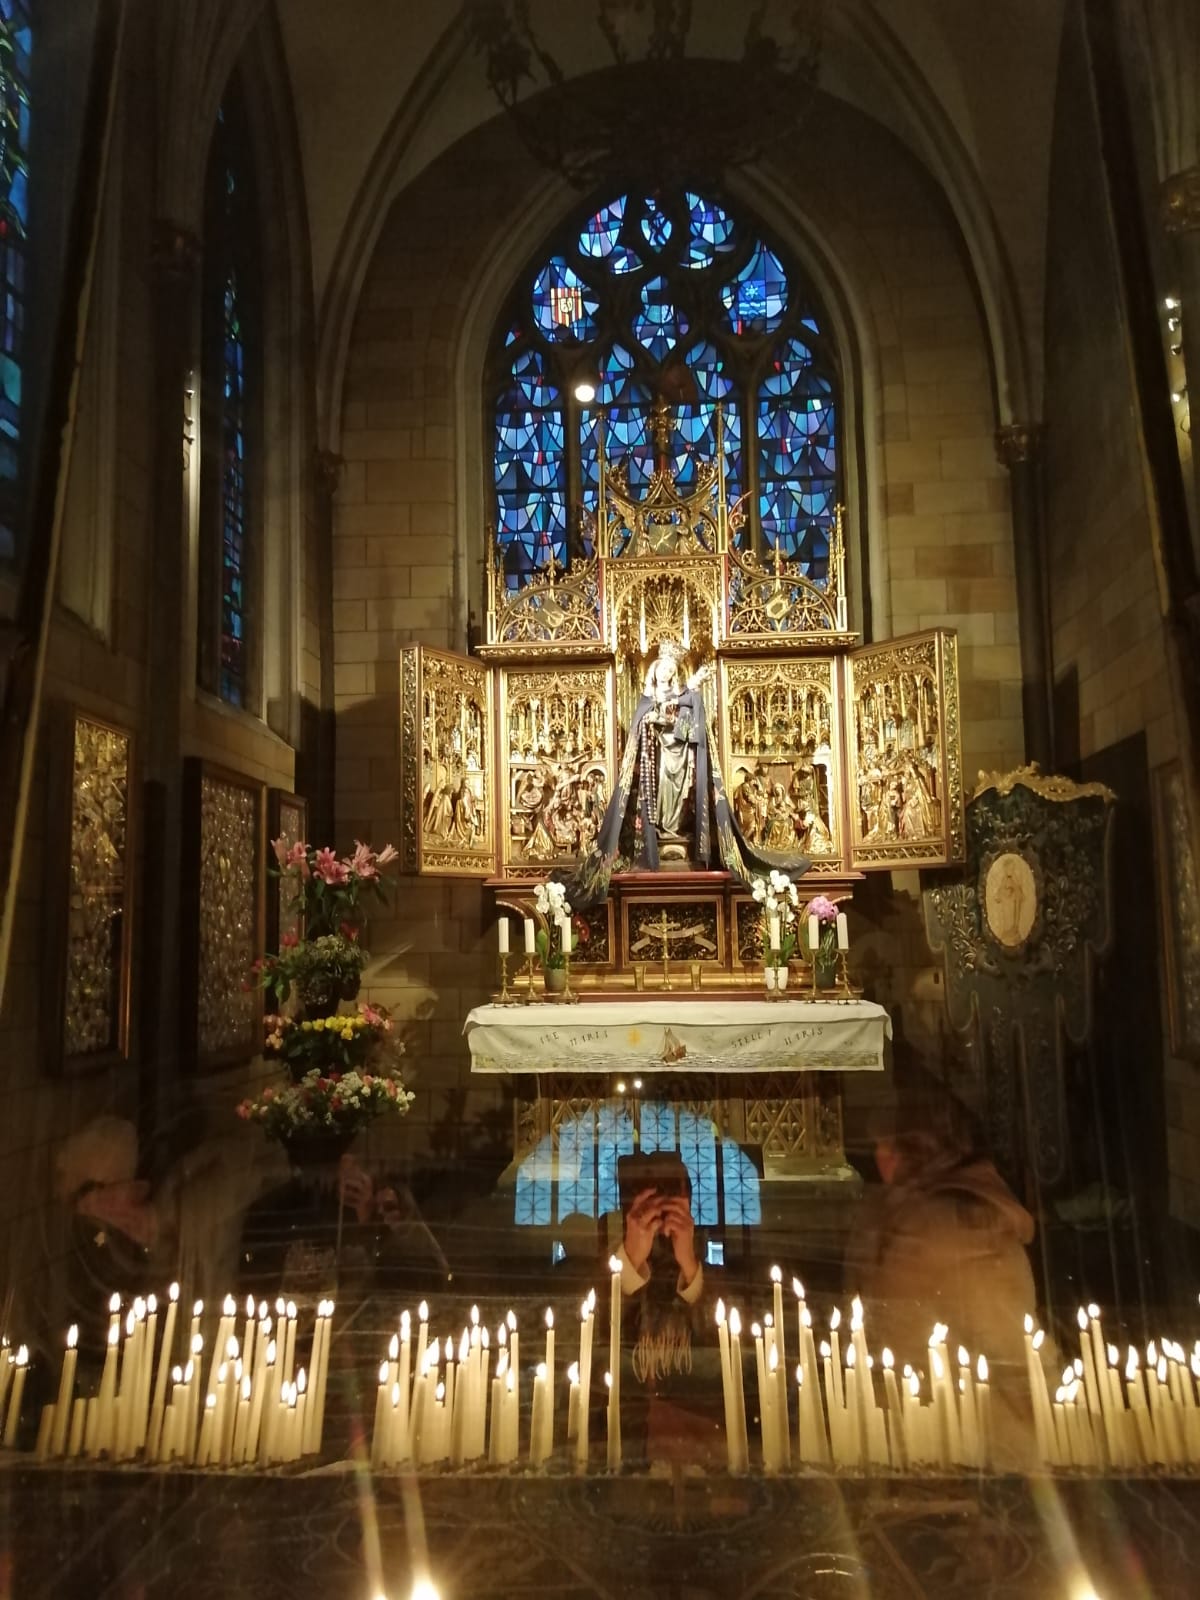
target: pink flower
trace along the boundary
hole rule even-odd
[[[346,859],[349,871],[365,881],[369,881],[378,877],[375,854],[372,849],[361,841],[356,840],[354,854]]]
[[[237,1116],[243,1120],[249,1120],[251,1113],[250,1102],[244,1101],[237,1106],[236,1111]]]
[[[369,1003],[364,1003],[360,1008],[360,1013],[366,1023],[372,1026],[380,1026],[384,1024],[385,1019],[382,1013]]]
[[[280,942],[283,949],[290,949],[296,947],[300,941],[298,935],[293,929],[282,934]]]
[[[271,846],[275,854],[278,865],[282,868],[286,868],[289,863],[289,847],[286,840],[281,836],[271,841]]]
[[[306,879],[310,874],[308,859],[309,847],[305,842],[297,841],[289,850],[286,859],[282,864],[285,870],[297,869],[301,878]]]
[[[808,902],[807,913],[810,917],[815,916],[822,922],[835,922],[838,914],[836,905],[826,897],[818,895]]]
[[[346,864],[338,859],[330,848],[326,847],[316,852],[313,864],[313,871],[328,885],[335,886],[346,882],[349,875]]]
[[[266,1102],[274,1099],[276,1090],[273,1087],[269,1086],[263,1090],[262,1098],[264,1102]]]
[[[392,845],[388,844],[375,857],[375,863],[377,867],[382,867],[388,865],[398,858],[398,853]]]

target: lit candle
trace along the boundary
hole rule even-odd
[[[739,1470],[736,1415],[733,1396],[729,1334],[723,1300],[719,1299],[716,1308],[716,1321],[718,1332],[721,1366],[727,1453],[727,1465],[731,1475]]]
[[[206,1396],[204,1413],[201,1423],[197,1455],[197,1466],[208,1466],[213,1454],[213,1438],[217,1400],[216,1390]]]
[[[389,1362],[385,1361],[380,1364],[378,1376],[378,1383],[371,1448],[371,1465],[381,1466],[386,1464],[386,1435],[385,1412],[388,1394],[390,1370]]]
[[[248,1372],[243,1371],[240,1382],[231,1452],[231,1459],[236,1464],[244,1461],[251,1406],[252,1380]]]
[[[509,1438],[508,1442],[511,1449],[510,1461],[517,1461],[519,1451],[520,1395],[521,1391],[519,1357],[519,1332],[515,1315],[509,1309],[506,1318],[509,1335],[509,1380],[506,1384],[506,1403],[508,1410]]]
[[[49,1459],[56,1409],[55,1404],[47,1404],[42,1409],[34,1449],[35,1460],[42,1463]]]
[[[291,1459],[298,1459],[302,1455],[306,1413],[309,1399],[307,1374],[304,1367],[300,1367],[293,1388],[295,1403],[295,1414],[293,1440]]]
[[[501,955],[509,955],[509,920],[505,917],[501,917],[498,923],[498,950]]]
[[[270,1462],[277,1409],[277,1376],[278,1342],[273,1337],[267,1345],[262,1386],[252,1396],[251,1430],[252,1438],[257,1447],[257,1458],[260,1465],[266,1465]]]
[[[411,1321],[409,1312],[405,1309],[400,1318],[400,1359],[397,1380],[400,1394],[399,1431],[397,1446],[397,1460],[409,1461],[411,1453],[411,1429],[409,1407],[410,1399],[411,1355]]]
[[[842,1409],[838,1401],[833,1374],[832,1349],[829,1342],[823,1340],[820,1347],[832,1461],[835,1466],[843,1463],[842,1419]]]
[[[289,1300],[286,1305],[287,1324],[285,1338],[282,1374],[282,1381],[290,1385],[293,1380],[297,1326],[297,1307],[295,1302]],[[232,1305],[231,1298],[225,1304]]]
[[[747,1471],[749,1458],[740,1336],[741,1332],[740,1312],[734,1306],[729,1313],[730,1363],[731,1383],[733,1392],[738,1471]]]
[[[161,1348],[159,1352],[147,1438],[147,1454],[150,1459],[160,1459],[160,1438],[166,1394],[167,1377],[170,1370],[180,1289],[177,1282],[171,1284],[168,1293],[168,1303]]]
[[[71,1419],[77,1361],[78,1327],[73,1324],[68,1331],[54,1414],[54,1421],[49,1440],[49,1450],[51,1455],[58,1457],[65,1454],[67,1435]]]
[[[577,1438],[579,1421],[579,1377],[580,1373],[578,1362],[572,1362],[567,1370],[567,1378],[569,1387],[568,1396],[567,1438],[570,1443]]]
[[[589,1443],[593,1344],[596,1296],[593,1287],[581,1307],[580,1362],[580,1404],[575,1457],[577,1467],[586,1468],[589,1457]]]
[[[992,1454],[990,1400],[990,1388],[988,1380],[988,1365],[985,1355],[979,1354],[976,1371],[977,1381],[975,1392],[978,1426],[978,1453],[979,1465],[986,1470],[990,1468]]]
[[[332,1319],[336,1309],[335,1301],[328,1299],[324,1303],[324,1325],[322,1333],[320,1371],[309,1402],[310,1406],[315,1407],[315,1418],[311,1438],[312,1452],[320,1452],[323,1442],[323,1434],[327,1402],[327,1394],[332,1331]]]
[[[958,1349],[959,1379],[959,1390],[961,1398],[961,1425],[963,1446],[964,1464],[974,1466],[980,1465],[980,1440],[969,1354],[961,1345]]]
[[[1089,1430],[1099,1447],[1100,1430],[1103,1426],[1100,1391],[1093,1356],[1093,1345],[1088,1333],[1088,1313],[1081,1307],[1076,1311],[1080,1337],[1080,1356],[1089,1424]]]
[[[863,1408],[860,1403],[857,1361],[858,1352],[852,1341],[845,1351],[845,1368],[844,1377],[847,1457],[848,1464],[856,1466],[865,1463]]]
[[[836,922],[837,932],[837,944],[840,952],[848,952],[848,928],[847,917],[845,913],[839,911]]]
[[[840,1308],[835,1307],[830,1318],[830,1342],[833,1390],[835,1403],[839,1411],[845,1411],[845,1399],[842,1382],[842,1369],[840,1345],[840,1333],[841,1315]]]
[[[501,1460],[505,1377],[507,1370],[507,1350],[500,1341],[498,1335],[498,1349],[496,1374],[492,1381],[491,1394],[491,1412],[488,1439],[488,1457],[490,1465],[499,1465]],[[502,1326],[500,1333],[504,1332]]]
[[[536,1369],[533,1388],[533,1398],[530,1437],[530,1464],[536,1468],[545,1462],[546,1424],[545,1414],[546,1400],[547,1369],[544,1363],[539,1363]]]
[[[553,1311],[548,1307],[545,1313],[546,1332],[544,1355],[546,1378],[544,1397],[543,1426],[545,1435],[543,1443],[543,1459],[548,1459],[553,1452],[553,1412],[555,1357],[555,1335]]]
[[[523,918],[524,927],[525,954],[530,957],[536,953],[534,920],[530,917]]]
[[[920,1411],[920,1379],[910,1366],[906,1366],[904,1373],[903,1410],[903,1437],[908,1466],[921,1464],[925,1460]]]
[[[882,1352],[882,1361],[887,1415],[891,1466],[902,1470],[909,1466],[903,1428],[903,1416],[894,1368],[894,1357],[890,1348],[885,1347]]]
[[[621,1262],[615,1255],[608,1260],[611,1276],[610,1295],[610,1340],[609,1367],[611,1378],[608,1405],[607,1463],[610,1470],[620,1467],[622,1451],[620,1420],[621,1295]]]

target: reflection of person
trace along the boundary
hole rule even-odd
[[[1029,1421],[1010,1408],[1012,1394],[1025,1395],[1023,1317],[1036,1306],[1036,1290],[1026,1250],[1035,1235],[1033,1217],[1008,1188],[992,1161],[976,1149],[972,1130],[960,1105],[938,1091],[905,1108],[895,1127],[877,1136],[876,1162],[883,1185],[851,1239],[846,1258],[846,1289],[861,1295],[870,1316],[872,1343],[891,1346],[898,1360],[927,1371],[927,1342],[935,1320],[947,1324],[951,1350],[964,1345],[973,1359],[983,1353],[999,1379],[992,1386],[997,1456],[1013,1466],[1029,1442]]]

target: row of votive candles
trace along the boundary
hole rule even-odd
[[[266,1303],[247,1299],[241,1337],[237,1332],[237,1308],[232,1296],[226,1297],[204,1375],[203,1302],[194,1304],[183,1364],[174,1365],[179,1288],[170,1286],[161,1341],[158,1337],[159,1308],[155,1296],[135,1299],[122,1319],[120,1297],[110,1298],[106,1354],[96,1395],[76,1395],[77,1327],[69,1330],[56,1399],[42,1408],[35,1448],[37,1460],[86,1458],[204,1466],[272,1465],[321,1451],[334,1302],[324,1299],[317,1305],[308,1372],[297,1364],[298,1309],[294,1301],[278,1299],[273,1320]],[[23,1364],[9,1406],[5,1444],[15,1442]]]
[[[1025,1318],[1025,1346],[1039,1459],[1047,1466],[1092,1469],[1127,1469],[1173,1467],[1200,1464],[1200,1401],[1196,1390],[1200,1377],[1200,1340],[1196,1341],[1190,1359],[1180,1344],[1166,1339],[1147,1345],[1144,1369],[1136,1347],[1128,1346],[1122,1379],[1119,1349],[1104,1338],[1099,1306],[1092,1304],[1078,1309],[1079,1353],[1066,1365],[1052,1403],[1041,1356],[1045,1338],[1044,1329],[1035,1329],[1031,1315]]]
[[[497,1329],[495,1373],[491,1371],[493,1341],[475,1306],[458,1340],[430,1338],[426,1303],[419,1305],[415,1353],[410,1313],[404,1312],[380,1368],[371,1456],[373,1465],[463,1463],[486,1458],[490,1465],[510,1465],[520,1459],[521,1360],[519,1327],[511,1310]],[[590,1395],[596,1298],[594,1289],[581,1304],[578,1358],[567,1369],[568,1396],[565,1437],[580,1465],[588,1464],[590,1410],[583,1397]],[[543,1465],[555,1450],[555,1332],[553,1311],[546,1309],[543,1358],[534,1369],[528,1455],[531,1466]],[[620,1466],[620,1263],[613,1259],[610,1370],[604,1374],[608,1390],[607,1465]]]
[[[881,1351],[882,1396],[868,1344],[862,1302],[855,1297],[844,1351],[841,1311],[834,1308],[827,1338],[816,1348],[812,1318],[800,1281],[792,1280],[797,1304],[797,1334],[795,1460],[810,1466],[906,1468],[916,1465],[986,1467],[991,1460],[991,1408],[986,1357],[980,1355],[973,1370],[969,1352],[959,1346],[957,1385],[952,1375],[945,1324],[936,1324],[929,1342],[930,1390],[927,1402],[921,1394],[921,1375],[908,1366],[898,1375],[890,1349]],[[762,1467],[772,1473],[792,1465],[793,1447],[781,1270],[772,1268],[773,1307],[750,1331],[753,1340]],[[735,1475],[749,1469],[750,1449],[743,1375],[742,1323],[739,1311],[717,1302],[716,1319],[721,1358],[728,1468]]]

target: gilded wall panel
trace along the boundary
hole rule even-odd
[[[406,869],[458,875],[486,876],[495,870],[495,805],[492,727],[492,670],[474,660],[415,645],[402,652],[401,719],[402,856]]]
[[[965,858],[965,833],[956,643],[954,634],[939,630],[852,652],[848,660],[850,723],[848,730],[850,841],[852,864],[857,867],[936,865]]]
[[[500,771],[503,777],[502,814],[503,859],[506,868],[537,868],[539,878],[554,865],[576,861],[593,843],[612,787],[611,674],[609,667],[601,666],[507,669],[502,674],[500,720]]]

